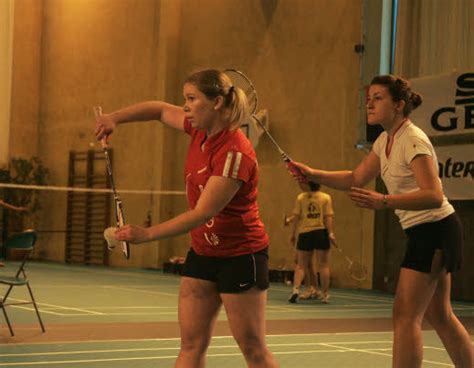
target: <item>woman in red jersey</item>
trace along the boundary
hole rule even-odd
[[[192,244],[187,256],[179,294],[179,320],[181,331],[181,348],[175,367],[198,368],[205,366],[205,356],[221,305],[225,307],[231,331],[246,359],[248,367],[261,367],[272,368],[278,366],[265,344],[265,310],[268,285],[268,237],[259,216],[259,210],[256,202],[259,171],[255,153],[251,144],[238,127],[248,116],[246,95],[241,89],[234,87],[225,73],[211,69],[194,73],[186,79],[183,88],[185,108],[158,101],[140,103],[98,118],[96,124],[96,135],[99,140],[112,133],[118,124],[135,121],[159,120],[167,125],[187,133],[191,138],[184,171],[189,210],[170,220],[147,228],[128,224],[115,232],[116,239],[139,243],[171,237],[190,231]]]

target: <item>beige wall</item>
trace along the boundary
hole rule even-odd
[[[42,0],[35,1],[27,0],[15,0],[14,25],[14,46],[13,53],[14,67],[12,71],[12,86],[10,148],[10,156],[15,157],[29,157],[37,155],[39,111],[40,105],[41,57],[42,15]]]
[[[68,150],[87,150],[89,142],[94,141],[92,105],[102,105],[105,112],[113,110],[130,103],[157,97],[157,83],[156,79],[158,31],[157,15],[159,4],[153,1],[130,1],[84,0],[72,1],[50,0],[44,2],[42,56],[41,113],[39,128],[40,143],[38,150],[46,165],[52,169],[51,183],[62,185],[67,183]],[[110,141],[114,151],[114,170],[117,188],[159,189],[156,173],[161,171],[161,126],[154,123],[121,127]],[[111,253],[111,265],[157,267],[158,248],[149,244],[134,248],[133,257],[127,264],[118,252]],[[128,221],[141,224],[145,220],[150,201],[149,196],[135,196],[123,197]],[[63,259],[62,234],[49,241],[48,256]],[[42,226],[49,229],[64,228],[64,217],[49,216]],[[52,208],[53,213],[65,213],[65,197]],[[156,197],[153,204],[159,208],[160,197]]]
[[[209,66],[218,68],[235,67],[246,71],[256,85],[261,97],[261,107],[269,109],[272,134],[294,158],[322,168],[331,169],[352,168],[362,159],[362,154],[353,148],[358,137],[358,90],[359,60],[352,47],[361,40],[361,1],[269,1],[265,2],[249,0],[231,1],[208,0],[205,7],[196,2],[183,8],[178,74],[183,76],[195,69]],[[282,226],[283,212],[291,211],[298,188],[289,176],[269,140],[264,138],[257,150],[261,173],[259,200],[262,217],[271,238],[270,261],[273,268],[282,265],[292,266],[292,252],[288,246],[289,230]],[[373,214],[355,209],[344,193],[327,191],[334,196],[337,233],[340,243],[351,256],[362,257],[371,270],[373,236],[372,232]],[[341,270],[344,264],[340,257],[334,256],[334,283],[341,285],[352,284],[346,273]],[[176,102],[182,100],[177,90]],[[186,145],[183,139],[178,145]]]
[[[361,40],[361,0],[292,0],[270,1],[242,0],[171,1],[91,0],[43,0],[41,31],[41,62],[39,99],[38,152],[52,172],[50,184],[63,185],[67,183],[67,156],[70,149],[85,150],[93,139],[91,105],[100,104],[108,111],[141,100],[158,98],[181,104],[181,82],[189,71],[204,67],[235,67],[246,71],[253,80],[261,96],[261,107],[270,110],[271,131],[284,148],[296,159],[326,169],[354,168],[363,155],[353,147],[359,137],[358,116],[359,59],[352,47]],[[117,187],[148,189],[183,189],[183,162],[188,140],[185,136],[154,123],[121,127],[113,138]],[[289,230],[281,225],[283,213],[291,210],[298,190],[268,139],[263,138],[257,150],[261,173],[259,204],[271,241],[271,266],[292,265],[292,252],[288,246]],[[327,191],[333,195],[336,214],[336,230],[340,245],[351,255],[362,258],[371,270],[373,214],[355,208],[344,193]],[[135,223],[143,223],[148,208],[153,207],[153,221],[164,220],[184,210],[186,205],[183,197],[155,197],[151,206],[150,197],[124,197],[128,220]],[[161,243],[159,247],[148,245],[134,247],[131,262],[125,263],[118,255],[110,260],[113,265],[156,267],[172,255],[184,255],[189,244],[187,235]],[[65,198],[50,208],[41,225],[47,228],[64,228]],[[63,236],[49,236],[44,243],[44,251],[50,259],[63,260]],[[354,285],[343,270],[344,261],[334,254],[334,285]]]
[[[10,130],[10,112],[11,92],[12,70],[12,55],[13,25],[14,24],[13,13],[14,6],[12,0],[5,0],[0,2],[0,48],[1,52],[0,63],[0,169],[4,169],[8,167],[9,160]]]

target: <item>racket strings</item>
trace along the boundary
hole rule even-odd
[[[367,269],[362,263],[347,256],[342,249],[337,246],[335,246],[335,247],[340,254],[344,257],[347,262],[346,268],[351,278],[357,281],[363,281],[367,279]]]
[[[364,265],[357,261],[352,261],[352,262],[349,266],[349,272],[352,278],[358,281],[362,281],[366,279],[367,277],[367,269]]]
[[[258,97],[257,92],[253,84],[247,76],[242,72],[235,69],[227,69],[223,71],[229,78],[234,88],[238,88],[243,91],[247,98],[247,102],[249,107],[250,115],[254,115],[257,110],[258,106]]]

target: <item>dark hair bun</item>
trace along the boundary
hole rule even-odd
[[[415,92],[412,92],[410,96],[410,101],[413,108],[414,110],[422,104],[422,96],[419,94]]]

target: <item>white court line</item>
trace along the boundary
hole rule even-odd
[[[358,300],[371,301],[375,301],[388,303],[391,302],[393,303],[393,299],[389,298],[378,297],[374,297],[362,295],[355,295],[342,293],[337,291],[333,291],[330,296],[336,298],[349,299]],[[275,291],[284,292],[288,293],[289,289],[284,289],[276,287],[273,287],[269,289],[270,291],[275,290]]]
[[[103,315],[103,313],[99,312],[90,311],[83,309],[70,307],[66,307],[53,304],[38,302],[35,303],[39,306],[43,306],[52,307],[61,310],[66,310],[77,311],[90,314],[97,315]],[[15,301],[26,302],[29,300],[25,300],[13,298],[8,298]],[[50,313],[54,314],[53,312],[45,311],[45,313]],[[62,314],[67,316],[69,314]]]
[[[108,358],[98,359],[78,360],[70,359],[72,360],[52,361],[33,361],[9,363],[0,363],[0,366],[6,367],[10,366],[31,365],[46,365],[80,363],[93,363],[102,362],[123,361],[152,360],[175,359],[177,355],[173,355],[169,356],[136,357],[122,358]],[[275,355],[297,355],[304,354],[327,353],[344,353],[359,352],[376,355],[391,357],[391,354],[388,354],[370,350],[347,348],[325,343],[321,343],[318,345],[328,347],[332,349],[308,350],[286,351],[277,351],[271,352]],[[227,353],[207,354],[207,358],[214,357],[219,357],[242,356],[241,352],[236,353]],[[423,362],[432,364],[452,367],[452,365],[444,363],[427,360],[423,360]]]
[[[99,316],[135,316],[141,315],[143,316],[147,315],[149,316],[168,315],[177,315],[177,311],[175,312],[118,312],[114,313],[114,312],[103,313]],[[89,314],[72,313],[70,314],[63,314],[63,316],[70,316],[74,317],[81,316],[96,317],[100,317],[98,316]],[[176,322],[177,324],[176,320],[171,322]],[[163,322],[161,321],[156,321],[159,322]]]
[[[172,274],[164,274],[158,271],[154,274],[147,273],[125,272],[116,270],[100,269],[95,270],[93,269],[85,269],[77,268],[71,269],[70,267],[62,266],[61,270],[67,269],[69,271],[73,270],[78,272],[95,273],[115,275],[121,275],[129,277],[131,276],[140,278],[156,280],[156,277],[168,279],[176,279],[180,275]],[[393,303],[393,298],[390,297],[361,295],[355,297],[353,294],[335,291],[332,295],[343,298],[352,299],[356,299],[372,301],[383,301],[390,304]],[[463,307],[469,309],[469,310],[474,309],[474,305],[466,304],[459,302],[454,302],[453,307]],[[39,263],[30,263],[30,266],[46,268],[50,270],[52,268]],[[289,292],[290,289],[285,289],[273,286],[271,286],[270,291],[274,290],[284,292]],[[86,287],[90,288],[90,285],[85,284],[83,285],[78,285],[78,287]],[[173,285],[166,285],[166,287],[173,287]]]
[[[394,299],[393,297],[385,297],[379,296],[381,297],[376,296],[362,295],[354,295],[350,293],[346,293],[337,291],[333,294],[338,297],[350,299],[355,297],[364,300],[372,301],[391,302],[393,303]]]
[[[50,264],[33,263],[29,263],[27,267],[31,269],[31,273],[36,271],[32,268],[45,269],[49,271],[64,272],[74,273],[72,272],[82,273],[86,273],[90,275],[96,274],[96,275],[125,276],[128,278],[133,277],[144,279],[156,282],[156,278],[162,278],[168,280],[176,280],[179,275],[168,273],[164,274],[163,272],[159,270],[147,272],[120,271],[119,269],[103,268],[90,269],[82,268],[71,266],[65,266],[54,264],[52,269]],[[84,282],[83,286],[88,286],[88,284]]]
[[[14,308],[26,310],[31,311],[35,311],[35,309],[31,307],[26,307],[18,305],[11,305],[8,307]],[[39,309],[41,313],[50,314],[58,316],[64,316],[65,314],[55,312],[47,311],[44,310],[40,308]],[[85,313],[84,315],[86,315]],[[89,315],[88,313],[87,315]]]
[[[299,307],[292,308],[291,306],[285,307],[271,305],[267,305],[267,310],[272,309],[291,312],[314,313],[321,312],[344,311],[348,311],[347,308],[340,309],[341,305],[337,305],[336,304],[336,308],[330,308],[323,305],[315,304],[309,304],[304,307],[297,308]],[[84,309],[89,311],[102,310],[129,310],[152,309],[176,309],[176,306],[111,306],[107,307],[101,306],[84,306],[82,307],[78,307],[78,309]],[[64,309],[64,307],[42,307],[40,311],[53,311],[57,309]],[[368,309],[356,308],[352,310],[359,311],[375,311],[372,309]],[[359,307],[352,305],[342,305],[344,307]],[[307,309],[315,307],[326,308],[324,309]],[[108,312],[100,312],[104,315],[108,315]],[[74,314],[59,314],[68,316]],[[379,308],[374,310],[387,310]],[[374,305],[374,308],[377,308],[378,307]]]
[[[343,348],[349,350],[347,351],[361,352],[369,354],[385,356],[392,358],[392,354],[384,353],[377,351],[373,351],[376,349],[357,349],[341,347],[335,344],[325,343],[320,344],[322,345],[333,348]],[[454,365],[445,363],[439,362],[423,359],[422,361],[423,363],[427,363],[444,366],[451,367]]]
[[[43,356],[66,355],[71,355],[108,353],[134,352],[145,351],[154,351],[175,350],[179,350],[179,347],[166,347],[162,348],[142,348],[120,349],[94,350],[64,351],[55,352],[35,353],[13,354],[0,354],[0,357],[16,357],[39,356]],[[228,346],[219,346],[216,348],[234,348],[238,346],[236,345]]]
[[[299,312],[300,311],[295,308],[291,308],[290,306],[286,307],[274,306],[267,305],[266,307],[267,311],[269,309],[275,309],[279,311]]]
[[[44,365],[67,364],[90,363],[106,362],[123,361],[151,360],[176,359],[176,354],[171,356],[159,356],[145,357],[123,358],[117,358],[99,359],[77,360],[50,361],[27,362],[7,363],[0,363],[0,367],[26,366],[39,365]],[[242,354],[229,354],[225,356],[236,356]]]
[[[331,293],[334,298],[338,298],[356,300],[383,302],[383,305],[393,305],[394,299],[389,297],[383,297],[360,295],[355,295],[348,293],[340,292],[336,290]],[[465,310],[474,311],[474,305],[465,304],[456,302],[453,302],[453,308],[456,310]],[[274,290],[284,292],[288,292],[288,290],[276,287],[277,288],[273,287],[268,290]],[[378,303],[372,305],[380,305],[382,304]],[[356,304],[352,306],[357,306]]]
[[[281,310],[280,312],[284,313],[289,312],[305,313],[312,314],[330,313],[333,312],[384,312],[393,310],[390,308],[377,308],[375,307],[371,309],[354,309],[344,308],[340,309],[331,307],[326,308],[328,309],[315,309],[311,310],[295,309]],[[348,317],[351,318],[353,317]]]
[[[96,359],[82,360],[74,360],[52,361],[25,362],[7,363],[0,363],[0,367],[5,367],[25,365],[43,365],[66,364],[89,363],[123,361],[152,360],[176,359],[177,355],[172,355],[170,356],[161,356],[141,357],[119,358]],[[311,350],[309,351],[271,352],[275,355],[302,354],[309,353],[346,353],[346,350]],[[209,354],[206,355],[207,358],[214,357],[221,357],[242,356],[241,352],[236,353],[231,353]]]
[[[175,309],[178,307],[174,306],[118,306],[114,307],[94,306],[85,306],[79,308],[84,308],[90,310],[108,310],[127,309]],[[45,310],[49,310],[51,309],[47,309]],[[54,308],[50,308],[53,309],[54,311]]]
[[[104,353],[136,352],[141,351],[155,351],[174,350],[178,350],[181,348],[177,346],[175,347],[166,347],[160,348],[156,347],[150,348],[137,348],[97,350],[77,350],[50,352],[26,353],[4,354],[0,354],[0,357],[15,357],[38,356],[68,355],[81,354]],[[306,346],[318,346],[323,344],[315,341],[314,343],[279,343],[267,344],[268,347],[283,347]],[[211,345],[208,349],[217,349],[234,348],[238,348],[237,344],[232,345]],[[348,343],[359,344],[364,343],[368,344],[369,343],[373,344],[376,343],[390,343],[383,341],[367,341],[365,342],[346,342]],[[342,343],[340,342],[334,342],[337,343]]]
[[[77,284],[73,285],[51,284],[41,284],[35,283],[35,288],[39,288],[46,289],[50,288],[54,289],[61,288],[65,288],[69,289],[74,288],[81,288],[88,289],[95,288],[93,289],[99,288],[103,288],[109,286],[117,286],[116,284],[106,285],[102,284],[94,285],[91,286],[91,284],[85,285],[81,285]],[[156,286],[158,284],[154,283],[156,284],[137,285],[133,285],[134,287],[139,288],[149,288],[154,286],[154,287],[163,288],[172,288],[176,289],[178,285],[162,285]]]
[[[266,337],[274,338],[287,337],[306,337],[329,336],[336,336],[369,335],[377,335],[386,334],[393,335],[393,331],[375,331],[373,332],[333,332],[315,333],[293,334],[274,334],[266,335]],[[80,340],[67,341],[61,342],[62,345],[71,344],[89,344],[123,342],[145,342],[176,341],[180,341],[181,337],[177,337],[173,338],[163,338],[141,339],[122,339],[100,340],[90,340],[86,341]],[[43,342],[33,342],[29,343],[14,343],[8,344],[13,346],[36,345],[56,345],[59,343]],[[234,337],[230,335],[221,335],[219,336],[212,336],[212,340],[229,339],[233,339]]]
[[[169,296],[178,297],[178,294],[176,293],[166,293],[154,291],[144,290],[137,289],[125,287],[111,286],[106,286],[106,288],[122,290],[127,291],[139,292],[143,293],[152,294]]]
[[[388,303],[393,304],[394,298],[387,297],[367,296],[357,296],[357,298],[363,298],[367,300],[384,301]],[[470,310],[474,310],[474,304],[471,305],[459,302],[454,301],[453,304],[453,308],[460,309],[465,308]],[[334,293],[335,296],[346,297],[349,299],[353,298],[352,295],[353,294],[336,291]]]

